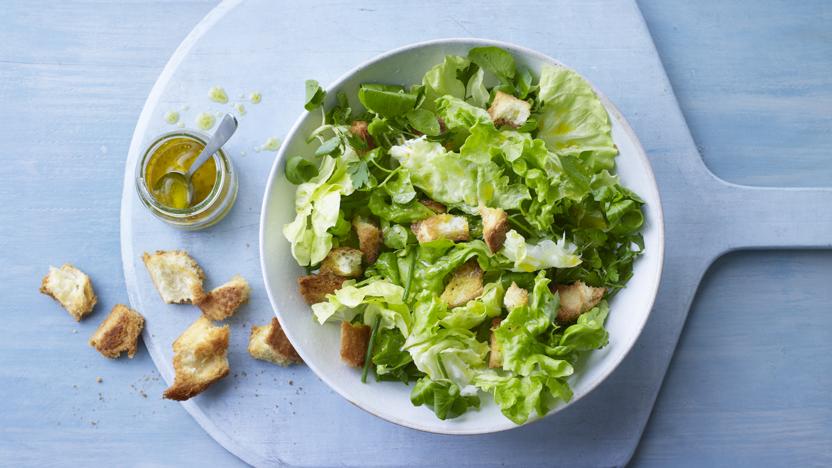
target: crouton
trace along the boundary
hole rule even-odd
[[[48,274],[42,279],[40,291],[54,299],[78,321],[91,312],[98,301],[93,289],[90,278],[81,271],[70,264],[65,264],[60,268],[50,266]]]
[[[504,298],[504,306],[510,311],[515,308],[522,306],[528,305],[528,296],[529,294],[527,290],[519,287],[514,281],[506,291]]]
[[[242,304],[248,301],[251,289],[248,283],[242,276],[236,275],[228,282],[214,289],[207,294],[197,304],[205,316],[213,320],[218,321],[231,317]]]
[[[375,263],[378,257],[382,242],[382,232],[376,223],[366,218],[358,216],[353,220],[353,226],[356,232],[359,242],[359,248],[363,254],[365,264],[369,265]]]
[[[502,361],[501,348],[496,338],[494,331],[500,324],[502,319],[498,317],[493,319],[490,331],[490,336],[489,340],[490,350],[488,364],[488,368],[502,368]]]
[[[89,344],[107,358],[118,358],[122,352],[127,352],[128,358],[132,358],[136,351],[138,338],[144,326],[144,318],[137,312],[121,304],[116,304],[110,313],[100,325],[90,339]]]
[[[557,313],[557,320],[566,323],[574,322],[581,314],[588,311],[600,302],[603,297],[605,292],[605,288],[591,287],[580,281],[570,285],[557,285],[556,288],[559,294],[560,300],[560,306]]]
[[[351,278],[357,277],[362,274],[362,251],[347,247],[339,247],[331,250],[320,266],[321,273],[331,273],[339,276]]]
[[[349,128],[349,132],[353,135],[361,139],[366,144],[368,149],[373,149],[375,145],[374,141],[368,130],[368,122],[360,120],[356,120],[351,124]]]
[[[142,258],[154,284],[165,303],[198,303],[204,298],[203,281],[205,276],[203,271],[197,263],[186,251],[158,251],[153,254],[144,253]]]
[[[503,210],[498,208],[489,208],[482,206],[479,208],[483,226],[483,238],[489,249],[493,254],[502,248],[506,238],[506,233],[508,230],[509,226],[507,213]]]
[[[454,241],[465,241],[469,240],[469,229],[467,219],[461,216],[455,216],[448,214],[438,214],[411,225],[411,229],[416,236],[419,243],[424,243],[439,239],[448,239]]]
[[[270,362],[283,366],[288,366],[294,364],[303,362],[286,336],[277,318],[272,318],[271,323],[263,326],[252,326],[248,348],[248,352],[253,358]]]
[[[529,102],[517,98],[501,91],[497,91],[491,105],[487,111],[495,125],[506,125],[515,128],[522,126],[529,118],[531,106]]]
[[[445,288],[440,299],[450,307],[455,307],[464,305],[470,301],[481,296],[484,290],[483,283],[483,272],[480,268],[476,260],[472,259],[465,263],[455,270],[450,281]]]
[[[199,394],[215,382],[226,376],[230,370],[227,358],[230,331],[228,324],[221,327],[214,326],[211,320],[202,316],[191,325],[174,341],[173,346],[174,353],[173,364],[175,372],[175,380],[173,385],[164,391],[164,398],[181,401],[189,399]]]
[[[447,207],[441,203],[434,200],[428,199],[420,199],[419,202],[420,203],[428,208],[435,213],[439,214],[446,213]]]
[[[366,353],[371,333],[371,327],[361,324],[352,324],[344,320],[341,324],[340,345],[340,355],[342,360],[347,364],[353,367],[362,367],[365,361]]]
[[[299,277],[298,280],[299,291],[308,304],[312,304],[322,302],[326,300],[326,295],[331,294],[341,288],[343,284],[347,279],[330,273],[322,273],[317,275],[310,275]]]

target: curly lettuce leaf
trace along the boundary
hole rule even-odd
[[[459,306],[452,309],[445,316],[441,318],[440,323],[447,328],[455,328],[470,329],[479,325],[489,318],[499,316],[501,312],[504,293],[504,288],[500,282],[493,282],[485,285],[482,293],[480,297],[470,301],[463,306]]]
[[[411,393],[411,401],[413,405],[418,406],[424,405],[429,407],[436,415],[439,419],[444,420],[450,418],[454,418],[468,411],[470,408],[479,409],[480,405],[480,401],[478,395],[463,395],[458,387],[452,383],[446,382],[438,382],[433,380],[428,377],[424,377],[418,380]]]
[[[557,400],[569,401],[572,397],[572,392],[567,383],[560,379],[549,377],[543,374],[536,374],[528,376],[514,376],[489,370],[478,375],[475,381],[477,387],[492,394],[496,403],[500,406],[502,414],[517,424],[524,424],[535,411],[540,417],[549,412]]]
[[[327,301],[312,305],[313,314],[320,324],[335,320],[350,321],[363,311],[363,320],[365,324],[372,325],[379,319],[379,330],[396,328],[404,335],[409,335],[412,319],[409,308],[403,301],[404,288],[389,281],[381,278],[371,278],[364,282],[356,284],[348,282],[333,294],[327,295]]]
[[[458,76],[462,70],[466,69],[470,64],[469,60],[461,56],[447,55],[442,64],[438,64],[430,69],[424,76],[422,81],[425,91],[425,99],[422,107],[428,110],[435,110],[435,100],[441,96],[448,95],[464,100],[466,89],[465,84],[460,80]]]
[[[444,120],[445,124],[448,129],[454,129],[461,128],[468,129],[479,123],[482,124],[490,124],[491,120],[489,115],[486,110],[480,107],[470,104],[462,99],[450,95],[446,95],[436,99],[436,106],[439,116]]]

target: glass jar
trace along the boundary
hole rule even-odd
[[[220,221],[230,210],[236,200],[238,185],[238,180],[231,161],[222,148],[214,156],[214,161],[216,168],[216,177],[212,189],[206,197],[195,205],[181,209],[170,207],[159,202],[154,196],[148,185],[147,177],[149,164],[162,145],[175,139],[189,139],[204,147],[209,137],[203,134],[187,130],[183,130],[163,134],[151,144],[140,159],[136,168],[136,186],[139,197],[144,205],[158,218],[176,227],[188,230],[197,230],[209,227]]]

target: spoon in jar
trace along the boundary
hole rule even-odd
[[[191,180],[195,172],[204,164],[229,140],[236,130],[238,125],[236,118],[230,114],[226,114],[223,118],[214,134],[211,137],[200,154],[195,159],[186,172],[174,171],[169,172],[160,177],[154,187],[155,191],[171,192],[170,188],[177,186],[187,188],[186,195],[185,206],[175,208],[184,208],[190,206],[193,199],[194,188]]]

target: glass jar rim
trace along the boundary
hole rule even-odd
[[[175,218],[184,218],[198,215],[210,209],[220,196],[222,187],[226,182],[231,167],[230,160],[221,147],[213,156],[217,168],[215,181],[211,191],[202,201],[195,205],[184,209],[173,208],[161,203],[155,198],[147,185],[146,177],[146,171],[149,159],[162,144],[174,138],[186,138],[197,142],[204,147],[210,137],[202,133],[190,130],[178,130],[165,133],[156,138],[145,150],[136,167],[136,184],[140,197],[154,209],[168,216]]]

